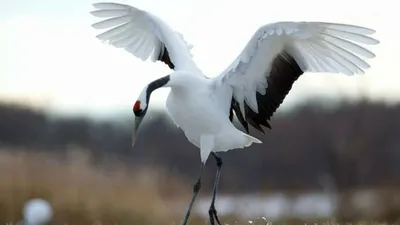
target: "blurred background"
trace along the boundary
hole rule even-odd
[[[98,20],[89,14],[95,1],[83,0],[58,1],[40,0],[17,0],[4,3],[0,9],[0,125],[0,224],[14,223],[22,219],[22,206],[29,198],[43,198],[53,206],[54,216],[52,223],[155,224],[179,224],[184,215],[200,165],[199,151],[189,143],[182,131],[175,127],[164,112],[164,103],[169,90],[157,90],[152,96],[149,112],[141,128],[135,149],[131,149],[132,106],[144,85],[171,72],[163,63],[143,62],[122,50],[105,45],[94,37],[100,32],[89,26]],[[244,1],[132,0],[119,2],[136,6],[154,13],[184,35],[185,40],[194,46],[192,53],[200,68],[211,77],[218,75],[237,56],[258,27],[266,23],[284,20],[304,20],[350,23],[377,29],[375,36],[381,43],[370,48],[378,57],[369,61],[371,68],[363,75],[350,77],[336,74],[305,74],[297,82],[271,121],[272,129],[261,135],[251,129],[252,134],[262,140],[264,144],[220,154],[224,161],[216,207],[221,219],[226,223],[247,224],[264,224],[269,221],[314,221],[320,220],[400,222],[400,77],[395,60],[400,49],[398,24],[399,14],[394,12],[394,3],[387,1],[375,2],[338,0],[327,8],[327,2],[308,0],[301,1],[283,0],[277,2],[250,0]],[[209,160],[203,178],[203,184],[191,218],[199,224],[206,224],[216,168],[214,161]]]

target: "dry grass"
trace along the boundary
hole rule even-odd
[[[100,171],[89,164],[90,157],[81,150],[74,151],[69,154],[66,160],[57,160],[57,157],[46,154],[31,153],[27,151],[15,153],[11,153],[0,150],[0,225],[9,222],[15,222],[21,219],[21,210],[25,201],[33,197],[40,197],[49,201],[55,209],[54,223],[92,224],[98,220],[105,224],[111,223],[148,224],[157,224],[161,221],[171,221],[176,217],[168,197],[164,195],[166,189],[184,190],[181,196],[190,199],[189,193],[191,189],[173,178],[167,178],[159,170],[153,171],[136,168],[125,168],[119,165],[111,171]]]
[[[162,173],[161,169],[138,168],[133,166],[127,167],[115,162],[108,170],[97,168],[90,163],[91,157],[82,149],[74,148],[62,161],[57,153],[53,155],[36,152],[32,150],[26,151],[20,150],[12,152],[0,150],[0,225],[10,223],[14,224],[22,218],[21,212],[23,205],[28,199],[37,197],[47,199],[55,209],[52,224],[73,224],[77,225],[100,224],[125,224],[152,225],[156,224],[166,225],[180,224],[185,209],[190,198],[191,185]],[[226,215],[219,218],[226,224],[249,224],[249,222],[232,215]],[[192,214],[190,224],[204,225],[208,224],[207,220]],[[304,221],[291,220],[272,224],[304,224]],[[261,219],[253,221],[252,225],[271,224]],[[321,222],[320,224],[333,224],[328,222]],[[375,224],[370,222],[356,224]]]

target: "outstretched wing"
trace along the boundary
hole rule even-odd
[[[378,44],[379,40],[366,36],[376,32],[371,29],[352,25],[320,22],[279,22],[260,27],[252,37],[241,53],[226,70],[214,79],[215,85],[226,85],[232,88],[233,93],[230,114],[231,119],[233,110],[248,133],[248,123],[264,134],[261,125],[271,128],[268,122],[291,89],[294,82],[305,72],[318,72],[341,73],[349,75],[364,73],[363,69],[369,68],[369,64],[365,62],[363,58],[371,58],[376,57],[373,53],[359,44]]]
[[[160,61],[168,65],[170,69],[179,70],[194,71],[198,72],[200,71],[193,60],[190,52],[191,46],[183,38],[181,34],[172,30],[167,24],[157,17],[147,12],[131,6],[117,3],[111,3],[104,2],[92,4],[97,10],[91,12],[92,15],[102,18],[106,18],[92,25],[95,29],[109,29],[97,36],[98,39],[108,42],[115,47],[124,49],[135,56],[145,61],[150,57],[153,62]]]

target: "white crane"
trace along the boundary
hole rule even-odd
[[[183,130],[189,141],[200,149],[201,165],[199,177],[193,188],[193,195],[182,224],[187,224],[191,209],[201,185],[201,178],[204,165],[210,154],[217,160],[217,171],[212,200],[209,210],[210,223],[214,225],[214,219],[220,224],[214,205],[222,161],[216,152],[226,151],[250,146],[253,143],[262,143],[257,138],[250,136],[248,124],[263,133],[261,125],[271,128],[268,122],[291,89],[294,82],[305,72],[319,72],[340,73],[351,75],[363,73],[370,66],[364,59],[376,57],[373,53],[359,44],[379,44],[378,40],[368,36],[376,32],[369,28],[345,24],[321,22],[281,22],[264,25],[257,30],[237,58],[218,76],[211,78],[206,77],[196,65],[190,52],[191,46],[184,40],[182,35],[172,29],[158,17],[146,11],[124,4],[103,2],[93,4],[96,9],[90,14],[103,19],[91,26],[97,29],[110,29],[96,36],[99,39],[124,50],[145,61],[150,57],[153,62],[160,61],[168,65],[173,72],[148,84],[140,94],[133,107],[135,116],[132,145],[134,145],[139,126],[147,111],[151,93],[160,87],[169,87],[170,91],[166,103],[166,108],[174,123]],[[234,114],[244,127],[246,133],[239,130],[232,124]]]

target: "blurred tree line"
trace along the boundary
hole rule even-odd
[[[224,163],[220,185],[220,191],[234,193],[277,189],[292,190],[321,189],[321,179],[326,175],[332,177],[337,187],[341,190],[369,187],[400,187],[400,105],[389,106],[382,103],[374,103],[363,101],[356,104],[344,103],[334,109],[327,109],[315,104],[307,104],[287,113],[277,113],[271,121],[272,130],[266,129],[266,135],[259,135],[255,130],[251,130],[252,134],[264,142],[260,145],[254,145],[250,148],[221,153]],[[52,117],[43,112],[17,105],[1,104],[0,109],[0,147],[16,152],[17,147],[23,147],[27,149],[65,153],[70,146],[79,146],[90,150],[94,157],[93,164],[105,165],[110,157],[118,158],[122,163],[149,166],[158,166],[172,175],[181,177],[189,182],[194,182],[200,166],[199,151],[187,140],[182,131],[175,127],[165,114],[158,112],[149,115],[139,131],[139,135],[135,148],[131,149],[131,136],[132,118],[117,118],[113,121],[97,121],[86,118],[62,118]],[[205,188],[211,190],[216,168],[215,163],[211,157],[204,174]]]

